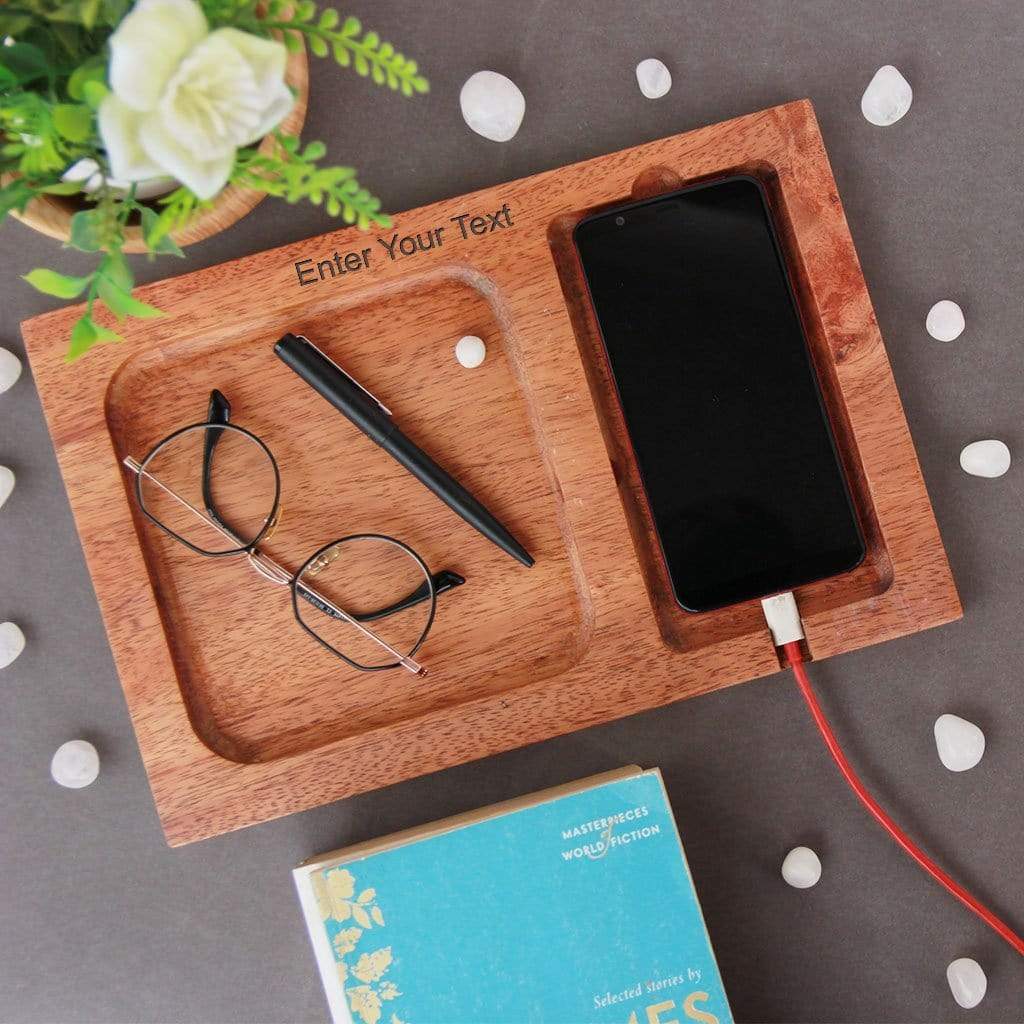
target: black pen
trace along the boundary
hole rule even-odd
[[[305,337],[287,333],[274,345],[275,354],[308,384],[345,416],[364,434],[389,454],[446,504],[483,535],[525,566],[533,566],[534,559],[503,525],[469,492],[400,431],[391,418],[390,410]]]

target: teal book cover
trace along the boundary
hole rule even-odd
[[[334,1021],[349,1024],[653,1024],[731,1024],[732,1017],[662,779],[658,770],[626,769],[316,859],[295,870],[295,879]]]

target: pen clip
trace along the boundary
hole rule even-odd
[[[344,376],[376,403],[384,413],[390,417],[393,415],[390,409],[386,406],[364,386],[350,374],[346,371],[304,335],[296,335],[297,338],[311,347]]]

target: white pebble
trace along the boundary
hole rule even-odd
[[[640,62],[636,68],[636,76],[639,87],[643,95],[650,100],[660,98],[667,94],[672,84],[671,72],[662,61],[655,58],[649,58]]]
[[[782,865],[781,872],[785,881],[793,887],[801,889],[813,887],[821,879],[822,869],[820,860],[814,851],[806,847],[801,846],[793,849],[786,855]]]
[[[7,391],[18,379],[22,370],[21,360],[7,349],[0,348],[0,393]]]
[[[950,963],[947,969],[947,980],[954,998],[959,1006],[966,1009],[974,1009],[983,999],[987,990],[987,978],[981,966],[972,958],[960,958]]]
[[[947,713],[937,717],[934,726],[935,741],[941,762],[949,771],[960,772],[972,768],[980,762],[985,750],[985,737],[983,732],[977,725],[955,715]]]
[[[951,342],[960,336],[965,328],[965,319],[961,308],[957,303],[950,300],[941,300],[932,306],[926,318],[926,328],[929,334],[937,340],[944,342]]]
[[[5,466],[0,465],[0,507],[2,507],[13,491],[15,484],[15,475],[12,470]]]
[[[468,335],[461,338],[455,346],[455,353],[457,360],[463,367],[472,369],[478,367],[483,363],[486,356],[486,345],[480,337]]]
[[[460,93],[460,105],[463,118],[472,130],[491,141],[504,142],[511,140],[517,133],[522,122],[525,110],[525,99],[517,85],[505,76],[495,72],[486,70],[474,73],[464,84]]]
[[[996,439],[988,439],[974,442],[965,446],[960,455],[960,464],[963,470],[970,475],[989,478],[998,478],[1007,472],[1011,463],[1010,451],[1005,443]]]
[[[6,668],[18,658],[25,648],[25,637],[21,629],[14,622],[5,622],[0,625],[0,669]]]
[[[99,757],[96,748],[86,740],[76,739],[64,743],[55,753],[51,762],[50,772],[55,782],[68,788],[83,788],[94,782],[99,773]]]
[[[909,111],[913,96],[911,86],[897,68],[891,65],[886,65],[879,68],[868,85],[862,97],[861,108],[864,117],[871,123],[878,126],[889,126],[899,120]]]

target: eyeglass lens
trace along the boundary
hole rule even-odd
[[[165,529],[203,553],[220,554],[241,549],[255,542],[266,528],[274,512],[278,491],[277,478],[273,461],[262,445],[247,433],[235,427],[198,425],[171,436],[149,456],[142,467],[139,484],[143,507]]]
[[[303,568],[295,581],[296,609],[299,620],[329,646],[362,668],[377,668],[395,664],[399,658],[413,655],[425,636],[433,617],[435,598],[430,579],[422,564],[403,546],[385,537],[357,536],[338,541],[322,551]],[[363,630],[367,630],[388,645],[382,646]]]

